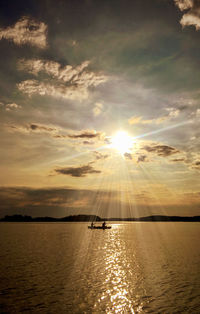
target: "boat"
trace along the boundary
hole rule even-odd
[[[100,229],[104,230],[107,229],[111,229],[111,226],[88,226],[88,229]]]

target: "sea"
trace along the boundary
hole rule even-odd
[[[114,222],[110,230],[90,230],[87,223],[0,223],[0,313],[193,313],[200,313],[200,222]]]

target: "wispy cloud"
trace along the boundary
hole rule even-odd
[[[4,126],[7,131],[14,133],[12,132],[17,132],[29,135],[33,134],[37,134],[46,135],[51,137],[55,139],[62,139],[69,140],[69,142],[71,138],[71,142],[70,145],[75,146],[77,146],[77,142],[78,140],[78,145],[94,145],[100,142],[100,143],[104,141],[104,136],[106,135],[102,132],[98,132],[94,130],[83,130],[77,133],[72,133],[72,131],[64,129],[54,125],[50,125],[37,123],[33,122],[35,123],[30,123],[19,125],[21,124],[5,124]],[[96,152],[96,157],[99,156],[99,159],[107,156],[100,153]]]
[[[160,124],[166,122],[168,120],[169,120],[173,119],[179,116],[180,110],[175,108],[167,108],[165,109],[168,113],[165,115],[157,118],[151,119],[143,119],[143,117],[141,116],[133,116],[128,120],[129,124],[133,125],[134,124]]]
[[[25,16],[18,21],[17,21],[15,25],[5,28],[0,28],[0,40],[5,39],[13,41],[16,45],[20,45],[29,44],[33,46],[35,46],[42,49],[46,48],[47,44],[47,38],[46,40],[47,30],[47,26],[44,22],[39,22],[29,17]]]
[[[134,124],[150,124],[154,122],[154,121],[153,119],[143,120],[143,117],[141,116],[133,116],[128,120],[129,124],[133,125]]]
[[[58,131],[59,133],[59,128],[52,126],[39,124],[37,123],[29,123],[31,124],[21,125],[17,125],[11,124],[6,125],[7,128],[12,131],[16,131],[24,133],[28,133],[32,132],[39,133],[48,133],[52,134],[53,132],[54,136]]]
[[[33,79],[23,81],[17,85],[20,91],[24,92],[30,96],[34,94],[55,96],[56,97],[62,97],[70,99],[86,99],[88,96],[88,91],[89,87],[93,87],[97,86],[102,83],[106,82],[108,78],[105,75],[92,72],[86,69],[90,62],[86,61],[78,66],[74,66],[68,65],[62,68],[59,63],[51,61],[38,60],[32,59],[34,60],[21,60],[19,63],[19,70],[25,70],[37,76],[39,72],[44,72],[51,76],[55,79],[52,83],[48,83],[45,81],[41,81]]]
[[[80,86],[78,87],[74,85],[75,86],[66,86],[63,84],[51,84],[44,82],[40,82],[36,80],[27,80],[22,82],[17,85],[18,89],[23,92],[29,96],[31,96],[34,94],[38,94],[42,96],[48,95],[50,96],[57,97],[55,98],[61,97],[69,99],[76,99],[80,100],[85,99],[88,97],[88,91],[84,86]]]
[[[174,0],[175,3],[179,8],[182,11],[188,10],[187,13],[184,13],[180,21],[180,23],[183,27],[193,25],[195,26],[196,30],[199,30],[200,28],[200,1],[198,0]]]
[[[36,76],[41,72],[44,72],[51,76],[56,78],[65,82],[69,82],[71,80],[78,81],[79,78],[84,69],[87,68],[90,62],[89,61],[85,61],[81,64],[79,66],[75,66],[67,65],[63,67],[58,62],[50,61],[51,60],[32,59],[24,60],[26,59],[21,59],[18,64],[18,66],[19,70],[23,70],[28,72]]]
[[[95,105],[93,109],[93,113],[95,117],[99,116],[102,112],[103,108],[103,104],[101,103],[97,103],[99,102],[95,103]]]

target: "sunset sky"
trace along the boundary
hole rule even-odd
[[[196,0],[80,0],[12,1],[1,1],[0,16],[0,126],[1,130],[0,157],[0,216],[15,214],[61,217],[73,214],[95,214],[105,217],[135,217],[155,214],[192,216],[200,214],[200,141],[200,1]]]

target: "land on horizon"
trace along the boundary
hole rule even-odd
[[[64,217],[59,218],[49,217],[48,216],[44,217],[33,217],[25,215],[21,215],[15,214],[17,215],[7,215],[3,218],[0,219],[0,222],[88,222],[95,221],[93,222],[112,221],[129,221],[138,222],[142,221],[147,222],[162,222],[160,221],[167,222],[173,221],[176,222],[200,222],[200,216],[174,216],[158,215],[154,215],[142,217],[138,217],[118,218],[102,218],[98,216],[94,215],[72,215]]]

